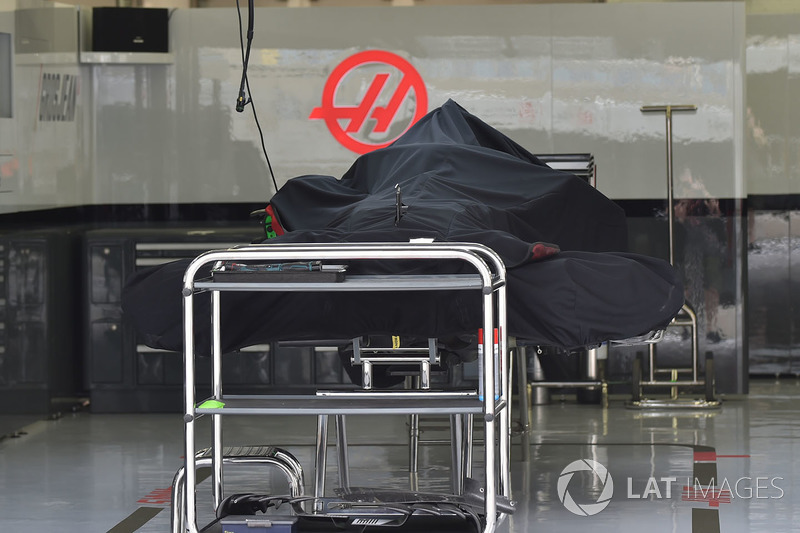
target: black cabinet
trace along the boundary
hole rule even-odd
[[[79,272],[82,231],[78,229],[59,228],[5,233],[0,238],[0,365],[0,413],[29,414],[48,414],[62,409],[65,403],[74,404],[82,392],[81,381],[81,337],[80,318],[82,306],[81,276]]]
[[[122,288],[126,279],[137,270],[181,258],[194,257],[205,251],[248,243],[259,236],[256,227],[133,227],[86,231],[84,249],[86,286],[85,333],[85,377],[93,412],[182,412],[183,362],[181,353],[152,349],[142,343],[131,324],[127,323],[121,309]],[[320,383],[331,385],[350,383],[343,371],[335,347],[289,346],[273,344],[254,346],[223,356],[223,369],[227,392],[232,393],[254,393],[286,389],[308,388]],[[199,358],[198,376],[210,376],[210,360]],[[199,381],[199,388],[211,387],[208,382]]]

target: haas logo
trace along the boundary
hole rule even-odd
[[[332,71],[323,89],[322,104],[311,112],[309,119],[323,119],[327,127],[340,144],[353,151],[360,154],[389,145],[427,113],[428,102],[424,83],[420,75],[408,61],[396,54],[387,51],[371,50],[357,53],[345,59]],[[347,101],[348,97],[355,99],[360,98],[360,102]]]

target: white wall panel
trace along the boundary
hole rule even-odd
[[[800,83],[800,15],[794,14],[778,15],[749,15],[746,45],[747,61],[747,84],[748,88],[746,114],[747,187],[750,194],[769,195],[800,194],[800,112],[796,103],[796,96]]]
[[[0,213],[84,204],[91,195],[91,173],[87,167],[86,137],[83,128],[84,120],[81,90],[82,82],[77,60],[77,7],[38,0],[26,0],[8,3],[9,11],[0,11],[0,24],[12,25],[14,48],[12,72],[13,82],[12,119],[0,119],[0,151],[8,154],[0,162]]]
[[[474,6],[470,7],[394,9],[378,8],[256,9],[255,38],[249,64],[248,79],[274,170],[280,183],[294,176],[309,173],[341,175],[358,155],[336,142],[322,120],[309,120],[310,113],[321,104],[326,80],[338,63],[359,51],[377,49],[395,53],[411,63],[425,82],[429,110],[452,98],[525,144],[543,151],[550,151],[550,71],[549,6],[536,11],[508,12],[501,6]],[[94,68],[97,155],[96,204],[117,201],[123,196],[130,202],[166,202],[249,201],[268,199],[272,192],[256,126],[249,107],[242,115],[234,111],[242,65],[235,10],[228,9],[176,10],[171,19],[172,48],[176,59],[173,67],[117,65]],[[343,104],[358,104],[376,71],[363,66],[352,76],[345,78],[338,94]],[[158,152],[149,158],[124,156],[127,148],[155,142],[141,137],[141,129],[171,133],[160,137],[160,145],[170,156],[160,174]],[[407,126],[414,107],[411,101],[396,116],[398,124],[383,135],[371,133],[368,123],[357,137],[375,143],[394,138]],[[133,86],[138,83],[162,94],[163,108],[153,109],[155,102]],[[399,79],[395,74],[375,104],[386,105]],[[137,126],[105,135],[121,122],[138,121]],[[111,167],[119,165],[124,160],[124,183]]]
[[[362,50],[379,49],[398,54],[413,64],[425,82],[430,109],[451,98],[535,152],[593,152],[601,172],[600,189],[613,198],[660,198],[665,196],[664,117],[641,115],[639,106],[656,103],[693,103],[699,106],[697,114],[675,117],[676,173],[692,183],[675,192],[688,196],[741,197],[741,153],[735,151],[736,129],[741,127],[741,45],[744,11],[741,3],[692,3],[672,4],[558,5],[376,8],[257,9],[249,81],[279,184],[293,176],[309,173],[340,175],[358,155],[337,143],[322,121],[308,118],[318,105],[328,76],[340,61]],[[238,91],[241,63],[236,16],[234,9],[177,10],[170,21],[175,65],[94,67],[97,154],[95,202],[238,202],[270,197],[271,191],[257,131],[249,109],[241,115],[233,110]],[[375,73],[363,68],[341,85],[340,98],[358,104]],[[384,104],[391,94],[392,80],[375,105]],[[158,142],[143,132],[159,135]]]
[[[257,8],[249,80],[269,154],[279,183],[305,173],[340,175],[358,155],[335,140],[324,121],[308,118],[320,106],[326,81],[340,62],[363,50],[385,50],[408,60],[424,81],[429,110],[452,98],[534,152],[592,152],[597,158],[600,190],[615,199],[659,199],[665,197],[664,117],[640,114],[641,104],[694,103],[698,113],[674,117],[676,196],[744,197],[741,139],[744,23],[744,6],[739,2],[692,2],[661,4],[439,6],[305,9]],[[17,66],[15,106],[21,117],[12,143],[21,148],[15,197],[4,197],[3,211],[82,204],[230,202],[266,201],[273,193],[250,106],[241,114],[234,110],[242,70],[236,12],[234,8],[176,9],[170,19],[171,64],[99,63],[71,67],[27,59]],[[43,124],[36,120],[41,74],[81,75],[75,120]],[[387,69],[373,65],[360,67],[342,80],[336,106],[358,105],[377,74]],[[410,93],[387,133],[374,132],[372,119],[350,136],[368,142],[388,141],[401,132],[415,112],[416,93]],[[372,108],[386,105],[401,78],[395,70]]]
[[[83,149],[84,142],[83,117],[80,108],[81,81],[78,64],[16,64],[15,85],[18,89],[15,99],[16,120],[18,128],[18,146],[15,154],[19,164],[16,180],[9,183],[10,191],[2,197],[4,211],[11,212],[18,210],[68,206],[84,204],[91,185],[91,175],[85,164]],[[35,90],[25,90],[21,88],[35,88]]]
[[[4,190],[6,184],[3,180],[8,180],[12,171],[13,164],[11,160],[16,148],[16,123],[13,117],[13,107],[8,109],[9,103],[13,103],[13,54],[14,17],[13,4],[5,0],[0,0],[0,31],[3,35],[3,42],[0,46],[0,53],[5,55],[0,61],[2,68],[0,74],[4,79],[0,80],[0,100],[0,134],[0,169],[0,191]]]
[[[698,107],[697,113],[674,113],[673,118],[673,154],[676,197],[742,197],[742,153],[736,150],[736,130],[741,127],[742,45],[744,22],[743,4],[691,2],[672,4],[633,4],[560,6],[554,10],[553,28],[554,96],[553,127],[556,151],[578,150],[594,153],[598,164],[598,187],[613,199],[644,199],[666,197],[666,131],[664,114],[643,114],[640,109],[643,105],[693,104]]]

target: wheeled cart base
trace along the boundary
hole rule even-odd
[[[226,499],[218,509],[219,523],[224,526],[223,531],[237,531],[227,525],[236,526],[243,523],[250,528],[247,532],[252,533],[262,526],[268,533],[315,531],[366,531],[390,529],[397,532],[442,531],[477,532],[482,531],[483,519],[480,515],[485,504],[480,485],[476,480],[466,479],[465,492],[461,497],[415,491],[400,491],[366,488],[338,489],[336,497],[316,498],[314,507],[321,510],[310,513],[305,511],[304,503],[310,499],[279,496],[265,496],[253,494],[236,494]],[[513,505],[501,496],[498,500],[498,509],[508,513],[514,512]],[[271,530],[265,526],[273,522],[278,529]]]
[[[670,398],[658,399],[650,398],[646,398],[638,401],[631,401],[626,406],[631,409],[671,410],[696,409],[715,409],[721,407],[721,402],[717,400],[715,401],[709,401],[699,398],[678,398],[674,399]]]
[[[282,449],[270,446],[241,446],[223,448],[222,465],[259,466],[269,466],[278,468],[286,477],[292,497],[302,497],[304,482],[303,470],[298,460],[290,453]],[[172,502],[171,529],[172,533],[178,533],[185,530],[184,514],[185,498],[185,468],[181,466],[174,478],[172,488]],[[197,452],[195,456],[195,469],[214,467],[211,448],[205,448]],[[215,486],[214,494],[222,494],[222,486]],[[221,475],[214,480],[221,485]]]
[[[669,326],[689,327],[691,332],[692,348],[692,366],[687,368],[659,368],[656,363],[655,345],[649,346],[649,380],[643,380],[643,357],[638,352],[633,362],[632,379],[632,400],[627,404],[627,408],[638,409],[715,409],[720,407],[721,403],[716,396],[714,373],[714,361],[712,352],[706,352],[704,374],[700,375],[699,365],[696,315],[690,307],[685,305],[681,312]],[[648,398],[643,395],[646,388],[651,390],[655,388],[668,389],[670,395],[666,398]],[[680,396],[680,390],[703,389],[703,397],[696,397],[689,395]],[[680,379],[681,374],[689,374],[692,379]],[[658,378],[659,374],[666,377]]]
[[[230,516],[205,529],[203,533],[363,533],[380,532],[413,533],[426,532],[449,533],[474,533],[480,530],[472,523],[459,516],[432,515],[426,512],[407,517],[401,525],[384,524],[380,518],[369,517],[346,519],[326,517],[303,517],[276,515],[250,516],[246,515]]]
[[[478,532],[482,530],[483,519],[480,515],[485,504],[480,484],[471,478],[465,481],[465,493],[460,496],[454,496],[414,491],[401,491],[367,488],[340,489],[335,491],[338,496],[314,499],[316,512],[306,512],[304,504],[309,498],[295,498],[283,496],[265,496],[254,494],[235,494],[223,501],[217,513],[224,532],[236,531],[227,524],[238,525],[244,522],[249,528],[248,533],[270,522],[274,522],[276,530],[265,529],[268,533],[314,531],[366,531],[391,529],[391,531],[447,531]],[[513,505],[501,496],[498,500],[498,508],[505,512],[513,512]]]

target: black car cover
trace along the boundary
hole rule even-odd
[[[269,243],[360,242],[404,242],[414,238],[432,238],[438,241],[483,243],[498,252],[508,268],[508,334],[526,342],[571,349],[639,336],[666,325],[683,305],[683,289],[672,267],[662,260],[625,252],[627,240],[625,214],[615,203],[575,175],[551,169],[518,144],[451,101],[422,118],[392,145],[360,156],[341,178],[311,174],[290,179],[272,198],[268,209],[276,235]],[[250,345],[283,340],[348,339],[365,335],[393,335],[441,338],[475,333],[481,324],[479,296],[461,291],[419,293],[257,293],[229,292],[222,299],[223,351],[229,351]],[[139,271],[128,281],[123,296],[123,306],[150,347],[182,350],[182,280],[188,259]],[[349,273],[426,272],[462,272],[466,263],[359,261],[350,266]],[[208,294],[195,298],[197,353],[209,353],[209,305]]]

